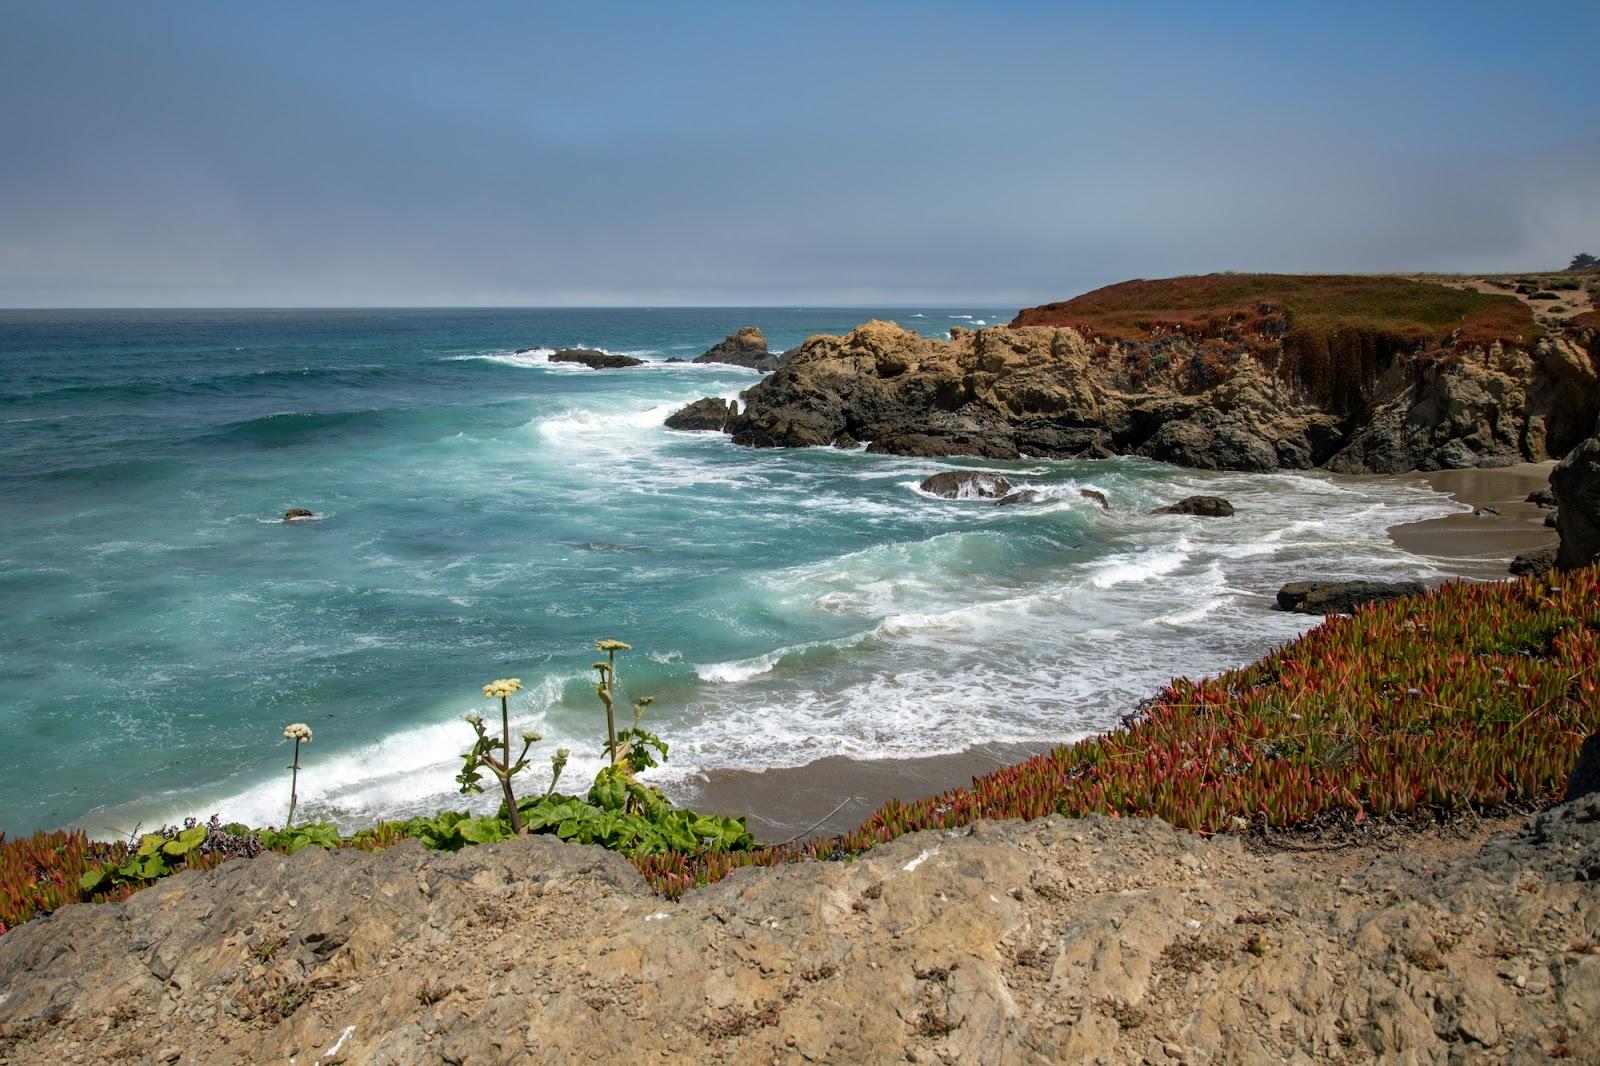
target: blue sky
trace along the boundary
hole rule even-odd
[[[1123,278],[1225,270],[1482,270],[1560,267],[1578,249],[1600,253],[1600,4],[1381,4],[695,3],[16,3],[0,3],[0,306],[767,304],[981,301],[1021,304],[1062,297]]]

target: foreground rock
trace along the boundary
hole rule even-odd
[[[919,486],[922,491],[947,499],[999,498],[1011,494],[1011,485],[1005,477],[991,472],[967,470],[941,472],[924,479]]]
[[[1347,581],[1323,582],[1305,581],[1285,584],[1277,594],[1277,604],[1283,610],[1309,614],[1350,613],[1364,604],[1387,601],[1405,596],[1421,594],[1427,590],[1420,582],[1410,581],[1395,582]]]
[[[1555,568],[1559,545],[1550,545],[1522,553],[1514,557],[1508,568],[1508,572],[1515,576],[1540,576]]]
[[[1186,498],[1174,504],[1155,509],[1152,514],[1178,514],[1208,517],[1226,517],[1233,516],[1235,512],[1230,502],[1223,498],[1215,496],[1199,495]]]
[[[738,414],[738,403],[715,397],[698,400],[675,412],[665,420],[665,425],[671,429],[704,431],[709,430],[721,431]]]
[[[1526,1062],[1591,1054],[1600,1040],[1600,795],[1552,810],[1455,861],[1401,851],[1339,876],[1324,855],[1253,855],[1232,838],[1204,839],[1143,819],[981,823],[970,830],[910,835],[856,861],[746,870],[673,904],[651,896],[621,857],[540,837],[434,854],[409,844],[383,853],[306,849],[179,875],[120,904],[73,906],[0,937],[0,1055],[12,1062],[353,1063],[369,1064],[658,1062]]]
[[[577,348],[557,350],[547,357],[549,362],[581,364],[592,369],[617,369],[643,365],[645,361],[637,358],[590,349]]]
[[[1556,565],[1562,569],[1577,569],[1600,559],[1600,434],[1584,441],[1562,460],[1551,473],[1550,483],[1557,504],[1556,527],[1561,540]]]
[[[717,344],[692,361],[696,363],[714,363],[738,366],[767,372],[778,369],[781,359],[769,352],[763,332],[755,326],[746,326]]]
[[[1130,286],[1159,284],[1128,282],[1059,306],[1025,310],[1010,327],[952,331],[949,342],[928,339],[890,323],[868,322],[845,336],[811,336],[783,366],[749,391],[745,412],[728,427],[736,443],[757,447],[826,445],[843,435],[867,442],[874,453],[934,456],[1093,458],[1129,453],[1203,469],[1321,468],[1350,473],[1390,473],[1447,467],[1492,466],[1561,456],[1586,435],[1600,412],[1600,330],[1570,329],[1545,334],[1511,296],[1499,325],[1473,320],[1427,334],[1407,327],[1300,327],[1282,307],[1263,300],[1225,307],[1213,316],[1176,303],[1173,322],[1119,322],[1093,309]],[[1390,285],[1406,299],[1437,301],[1439,287],[1391,279],[1313,279],[1328,287]],[[1178,301],[1180,284],[1216,279],[1174,279],[1166,283]]]

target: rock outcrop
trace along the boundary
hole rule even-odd
[[[592,369],[617,369],[643,365],[645,361],[637,358],[602,351],[594,349],[576,348],[557,350],[547,357],[549,362],[581,364]]]
[[[1558,549],[1558,545],[1550,545],[1518,554],[1513,559],[1508,568],[1508,572],[1515,576],[1540,576],[1555,568]]]
[[[1309,614],[1350,613],[1364,604],[1387,601],[1405,596],[1419,595],[1426,591],[1425,586],[1416,581],[1386,582],[1362,581],[1304,581],[1288,583],[1279,590],[1276,598],[1279,609]]]
[[[1001,475],[987,471],[959,470],[941,472],[930,476],[922,481],[919,486],[922,491],[947,499],[1001,498],[1011,493],[1011,483]]]
[[[1010,327],[952,331],[949,342],[927,339],[887,322],[868,322],[847,335],[810,337],[782,367],[748,391],[746,410],[727,427],[737,443],[757,447],[826,445],[842,436],[868,442],[872,452],[932,456],[1088,458],[1135,454],[1197,468],[1254,471],[1289,468],[1381,473],[1449,467],[1501,465],[1564,455],[1600,416],[1600,331],[1568,329],[1544,335],[1513,297],[1471,297],[1491,302],[1453,330],[1402,323],[1362,331],[1363,304],[1351,304],[1350,321],[1295,316],[1269,304],[1166,323],[1138,317],[1139,327],[1103,317],[1078,320],[1072,308],[1091,294],[1061,306],[1024,311]],[[1388,279],[1406,298],[1425,301],[1444,288]]]
[[[1591,1058],[1600,1038],[1600,795],[1586,795],[1454,859],[1401,849],[1339,872],[1324,854],[1254,854],[1233,837],[1204,839],[1146,819],[1048,818],[910,835],[850,861],[743,870],[674,904],[652,896],[620,856],[539,836],[437,854],[410,843],[384,852],[301,850],[179,874],[120,903],[71,906],[0,936],[0,1056],[13,1063],[122,1062],[360,1064],[663,1062],[1103,1062],[1519,1062]]]
[[[722,431],[738,414],[738,403],[713,396],[696,401],[675,412],[664,421],[668,428],[680,430],[703,431],[709,430]]]
[[[1152,514],[1177,514],[1208,517],[1227,517],[1235,515],[1235,509],[1229,501],[1221,497],[1206,495],[1189,496],[1173,504],[1154,509]]]
[[[288,522],[305,519],[314,518],[315,516],[314,511],[304,508],[290,508],[284,514],[284,521]]]
[[[778,369],[781,359],[769,352],[763,332],[756,326],[746,326],[726,338],[692,361],[696,363],[714,363],[732,365],[767,372]]]
[[[1574,448],[1551,473],[1550,482],[1556,501],[1556,527],[1561,540],[1556,565],[1562,569],[1577,569],[1600,559],[1600,432]]]

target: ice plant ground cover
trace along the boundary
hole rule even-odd
[[[526,827],[627,853],[655,890],[671,898],[741,867],[851,857],[911,831],[958,828],[981,818],[1037,818],[1053,813],[1157,817],[1202,834],[1254,827],[1354,826],[1373,818],[1429,819],[1463,811],[1541,804],[1559,798],[1583,737],[1600,727],[1600,567],[1550,577],[1492,584],[1449,584],[1434,592],[1332,619],[1251,666],[1201,681],[1176,680],[1122,728],[973,780],[973,785],[909,804],[889,803],[850,834],[779,847],[753,848],[741,821],[676,809],[632,776],[603,772],[585,798],[550,795],[517,803]],[[289,853],[305,846],[377,849],[412,837],[443,850],[507,838],[509,818],[446,812],[342,836],[330,825],[315,823],[277,831],[216,824],[166,829],[132,844],[92,843],[79,831],[41,833],[0,843],[0,931],[68,902],[119,898],[165,874],[255,854],[264,847]]]
[[[1422,819],[1559,799],[1583,738],[1600,727],[1600,566],[1547,578],[1487,584],[1452,583],[1426,595],[1369,607],[1350,617],[1335,617],[1255,664],[1202,681],[1176,680],[1123,728],[975,779],[972,785],[909,804],[890,802],[857,829],[838,838],[723,855],[651,855],[633,860],[657,891],[672,898],[744,866],[848,857],[910,832],[957,828],[981,819],[1036,818],[1050,814],[1152,816],[1204,834],[1250,826],[1288,828],[1341,823],[1353,826],[1379,816]]]

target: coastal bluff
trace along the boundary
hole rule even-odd
[[[1510,464],[1561,457],[1590,433],[1600,412],[1600,329],[1583,317],[1560,323],[1542,321],[1517,297],[1398,277],[1213,275],[1117,284],[1062,303],[1025,309],[1007,327],[951,330],[949,341],[929,339],[891,323],[871,321],[843,336],[813,335],[768,377],[742,394],[745,409],[723,426],[735,443],[757,447],[856,445],[864,440],[871,452],[923,456],[1085,458],[1136,455],[1201,469],[1256,471],[1317,468],[1349,473],[1379,473]]]
[[[741,871],[674,904],[653,896],[621,855],[540,836],[444,854],[410,844],[375,853],[313,848],[179,874],[120,903],[69,906],[0,937],[0,1061],[19,1062],[577,1063],[612,1057],[665,1062],[943,1062],[1542,1061],[1593,1052],[1600,1032],[1600,793],[1555,807],[1453,859],[1423,841],[1355,867],[1316,853],[1254,852],[1236,837],[1203,838],[1149,819],[1047,818],[908,835],[849,863],[816,863]]]

